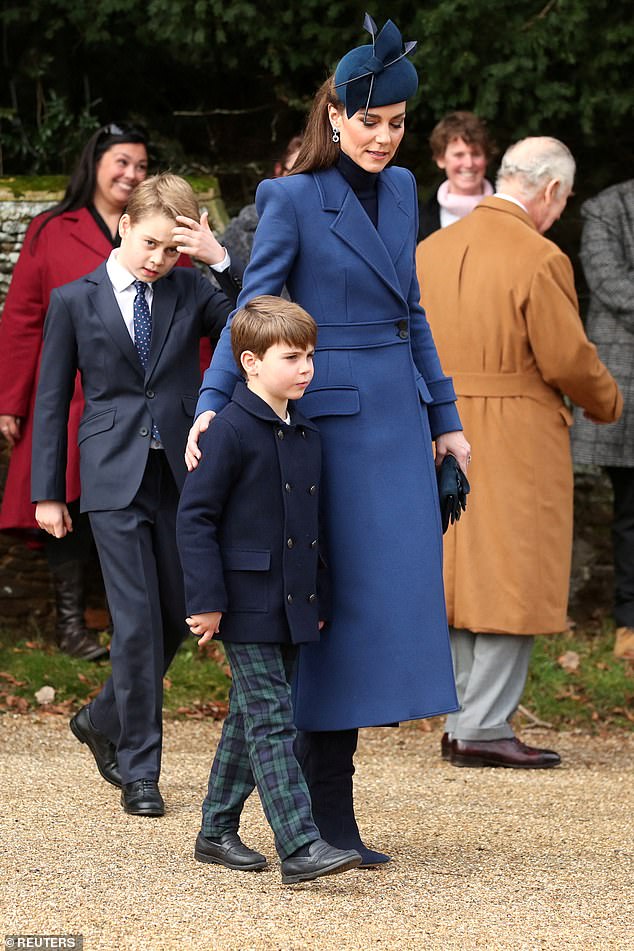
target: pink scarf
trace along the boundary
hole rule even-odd
[[[472,211],[485,197],[493,194],[494,190],[489,180],[483,179],[483,193],[474,195],[461,195],[449,192],[449,181],[445,180],[440,186],[437,193],[437,198],[439,205],[452,215],[458,218],[462,218]]]

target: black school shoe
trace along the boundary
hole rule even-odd
[[[126,813],[138,816],[159,817],[164,815],[165,809],[164,802],[158,787],[158,783],[154,780],[145,780],[141,779],[122,785],[121,803]]]
[[[308,856],[289,857],[281,862],[282,884],[292,884],[304,881],[310,881],[323,876],[341,873],[357,867],[362,863],[362,857],[356,850],[339,850],[322,839],[317,839],[308,845]]]
[[[69,725],[72,732],[81,743],[86,744],[92,753],[99,771],[102,777],[117,788],[121,788],[121,778],[116,756],[116,747],[106,736],[98,731],[92,723],[88,706],[84,706],[79,711],[70,721]]]
[[[212,840],[199,833],[195,844],[194,856],[197,861],[210,864],[220,864],[229,869],[241,871],[259,871],[267,867],[267,860],[264,855],[248,848],[241,840],[237,832],[231,831],[226,831],[219,836],[217,841]]]

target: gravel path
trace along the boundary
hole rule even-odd
[[[529,742],[555,746],[564,756],[564,767],[547,771],[457,769],[439,760],[439,735],[413,723],[400,729],[364,730],[358,758],[358,803],[367,842],[392,853],[394,861],[380,871],[358,871],[295,887],[282,887],[271,838],[255,796],[248,802],[242,829],[246,842],[269,856],[272,866],[261,874],[236,873],[194,862],[192,853],[212,750],[219,736],[218,723],[182,720],[167,723],[162,788],[169,809],[163,820],[128,817],[120,809],[117,791],[99,778],[89,753],[71,735],[65,721],[54,717],[0,717],[1,863],[0,895],[4,934],[84,934],[84,949],[222,951],[319,951],[323,950],[445,951],[478,949],[620,951],[634,948],[634,734],[614,734],[601,738],[570,734],[529,734]]]

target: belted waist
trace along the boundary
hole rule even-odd
[[[401,344],[409,339],[409,319],[404,317],[397,317],[389,320],[347,323],[334,323],[320,324],[318,330],[316,350],[356,349]]]
[[[463,372],[446,369],[447,375],[452,377],[457,396],[470,397],[530,397],[540,400],[560,404],[561,399],[557,391],[548,385],[538,373],[493,373]]]

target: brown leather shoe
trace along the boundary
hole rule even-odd
[[[634,629],[629,627],[618,627],[616,630],[616,637],[613,652],[615,657],[626,660],[634,660]]]
[[[452,736],[449,732],[444,732],[441,739],[441,756],[443,760],[449,761],[451,756],[451,746]]]
[[[453,738],[451,742],[450,761],[452,765],[463,767],[501,767],[521,769],[548,768],[558,766],[561,761],[559,754],[550,750],[530,747],[515,737],[495,740],[479,741],[465,741]]]

